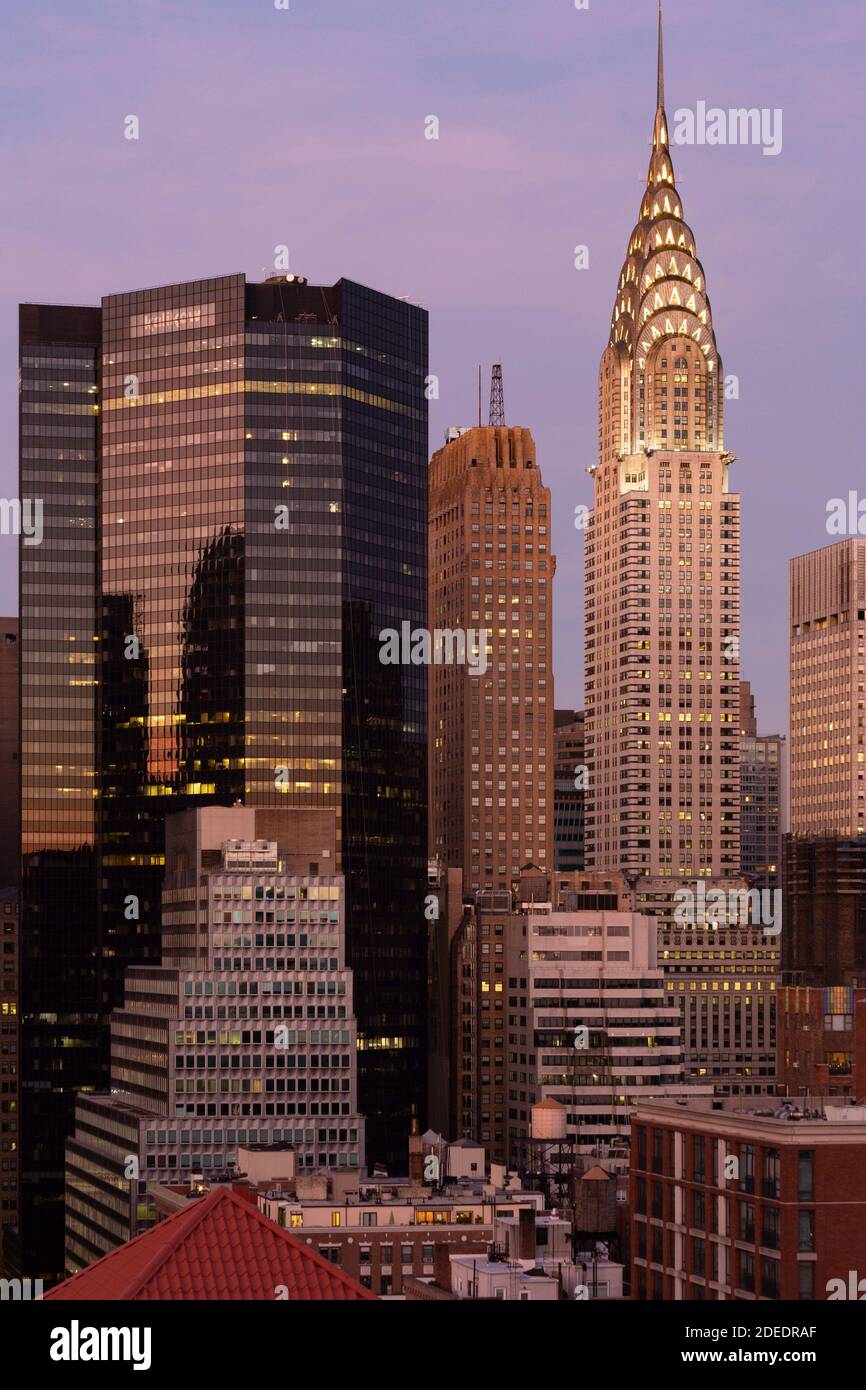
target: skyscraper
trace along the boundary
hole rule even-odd
[[[443,662],[430,666],[430,852],[445,866],[463,867],[465,891],[509,888],[527,861],[553,868],[553,755],[552,586],[555,567],[550,540],[550,494],[541,479],[534,442],[529,430],[512,427],[481,427],[455,432],[430,461],[429,623],[432,629],[481,632],[487,659],[474,671],[467,665]]]
[[[426,608],[426,421],[427,323],[425,311],[345,280],[324,288],[284,275],[258,285],[235,275],[107,297],[99,310],[25,305],[21,311],[21,495],[46,502],[43,544],[22,547],[22,813],[24,841],[22,1051],[23,1239],[33,1273],[51,1276],[61,1268],[62,1147],[77,1089],[108,1083],[107,1018],[121,996],[124,967],[157,960],[164,814],[210,803],[332,808],[336,816],[338,869],[346,878],[348,949],[358,990],[360,1070],[372,1160],[397,1161],[424,1091],[424,1031],[426,823],[425,670],[416,666],[382,667],[377,636],[382,627],[423,621]]]
[[[730,455],[724,447],[724,381],[704,272],[675,181],[664,102],[664,75],[660,16],[656,114],[646,186],[617,287],[609,338],[599,373],[599,461],[592,469],[596,497],[586,533],[586,735],[589,782],[586,830],[587,866],[617,868],[670,879],[725,877],[739,872],[739,498],[729,490]]]
[[[0,804],[0,887],[17,886],[20,872],[19,781],[19,750],[20,728],[19,694],[20,680],[19,645],[19,622],[17,617],[0,618],[0,768],[2,772],[2,790]]]
[[[782,876],[783,839],[787,825],[787,741],[784,735],[759,735],[755,701],[749,681],[740,681],[740,714],[741,868],[743,875],[761,891],[781,889]]]
[[[741,741],[741,863],[743,873],[759,890],[781,888],[784,825],[787,793],[787,742],[784,735],[744,736]]]
[[[866,548],[866,540],[852,538],[793,559],[790,565],[790,633],[791,831],[793,835],[857,837],[866,834]]]
[[[554,721],[554,867],[557,872],[571,872],[583,869],[585,861],[585,818],[586,784],[585,719],[583,711],[556,710]]]
[[[66,1271],[71,1274],[141,1232],[155,1219],[147,1182],[185,1180],[239,1169],[238,1150],[248,1144],[292,1146],[298,1170],[363,1169],[363,1119],[358,1115],[356,1030],[351,972],[345,968],[344,881],[335,870],[334,812],[207,807],[167,818],[161,966],[134,966],[126,974],[124,1006],[113,1014],[111,1092],[78,1097],[76,1131],[67,1146],[66,1205]]]

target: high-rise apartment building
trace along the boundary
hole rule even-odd
[[[260,285],[234,275],[106,297],[100,309],[24,305],[21,310],[21,497],[44,499],[43,543],[21,548],[23,944],[22,1049],[23,1243],[31,1273],[51,1276],[61,1269],[63,1146],[78,1089],[108,1084],[107,1018],[120,999],[125,967],[157,960],[165,813],[210,803],[332,808],[337,826],[336,869],[345,875],[349,954],[358,982],[360,1074],[373,1160],[397,1162],[411,1118],[420,1113],[425,1081],[425,1039],[426,671],[417,665],[384,666],[379,659],[381,629],[425,621],[426,607],[427,312],[345,280],[324,288],[284,275]]]
[[[585,862],[585,813],[587,778],[584,715],[582,711],[556,710],[554,722],[554,869],[558,872],[573,872],[583,870]]]
[[[794,836],[866,836],[866,540],[852,538],[793,559],[790,564],[790,777],[791,831]]]
[[[434,454],[429,471],[429,623],[431,630],[470,632],[487,658],[470,665],[444,661],[430,666],[430,853],[446,867],[463,867],[466,891],[509,888],[526,862],[553,866],[553,735],[552,588],[556,562],[551,551],[550,494],[542,481],[534,442],[529,430],[509,427],[480,427],[450,433],[446,446]]]
[[[599,459],[593,469],[595,500],[586,535],[586,737],[589,777],[586,832],[587,866],[618,868],[670,879],[726,877],[739,872],[739,548],[739,497],[730,491],[731,455],[724,446],[724,375],[715,337],[705,275],[675,181],[666,112],[660,24],[657,103],[646,186],[617,287],[608,345],[602,357],[599,378]]]
[[[208,1177],[237,1167],[239,1147],[292,1145],[297,1170],[364,1169],[364,1124],[357,1107],[357,1037],[351,973],[345,966],[345,881],[335,870],[334,812],[257,810],[239,807],[189,811],[167,818],[161,965],[134,966],[127,971],[125,1003],[111,1018],[111,1091],[80,1096],[66,1163],[66,1271],[71,1274],[137,1234],[154,1221],[147,1183]]]

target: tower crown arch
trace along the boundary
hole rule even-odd
[[[656,346],[674,338],[688,338],[696,345],[706,360],[710,371],[715,370],[718,357],[711,329],[694,313],[672,305],[667,305],[658,310],[654,310],[650,317],[641,325],[635,364],[639,371],[644,371]]]
[[[693,284],[687,280],[666,279],[656,280],[643,292],[639,301],[637,320],[639,329],[656,314],[666,310],[671,310],[693,315],[706,327],[710,326],[711,316],[708,298],[702,291],[696,290]]]

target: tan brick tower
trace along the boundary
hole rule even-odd
[[[429,629],[483,630],[486,641],[486,670],[444,663],[430,665],[429,742],[430,853],[444,865],[463,868],[465,890],[509,887],[527,861],[553,868],[553,762],[552,587],[555,565],[550,542],[550,492],[542,483],[533,436],[525,428],[482,427],[450,432],[446,446],[434,454],[429,471]]]

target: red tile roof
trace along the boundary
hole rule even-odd
[[[338,1301],[375,1300],[374,1295],[226,1187],[220,1187],[204,1197],[190,1201],[190,1207],[165,1220],[47,1292],[44,1299],[144,1301],[275,1300],[280,1285],[288,1291],[288,1300]]]

